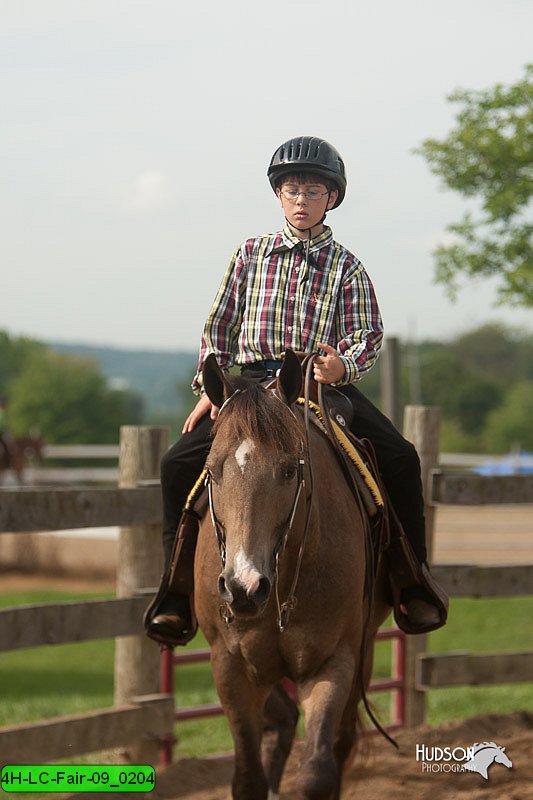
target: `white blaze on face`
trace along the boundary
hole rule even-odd
[[[257,570],[244,551],[242,544],[235,557],[234,564],[234,576],[242,585],[246,587],[247,592],[251,594],[256,591],[259,586],[261,575]]]
[[[240,444],[235,453],[235,457],[238,464],[241,470],[242,474],[244,474],[245,468],[250,454],[255,448],[254,442],[250,439],[246,439]]]

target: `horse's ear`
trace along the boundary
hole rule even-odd
[[[227,399],[234,393],[234,389],[221,368],[218,364],[216,357],[214,353],[210,353],[205,360],[202,369],[204,388],[209,399],[216,407],[220,408]]]
[[[286,349],[281,369],[278,378],[277,388],[280,398],[288,405],[292,405],[301,394],[303,381],[303,375],[300,360],[292,349]]]

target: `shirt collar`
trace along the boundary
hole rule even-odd
[[[267,257],[272,254],[286,252],[291,250],[295,247],[301,245],[306,245],[306,239],[302,240],[293,233],[288,223],[287,223],[281,232],[282,242],[278,245],[270,249],[266,254]],[[317,236],[311,239],[309,246],[309,252],[315,252],[325,246],[330,244],[332,240],[332,231],[329,226],[325,225],[323,231]]]

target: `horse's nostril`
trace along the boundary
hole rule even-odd
[[[268,597],[270,593],[271,585],[270,580],[264,576],[260,578],[258,587],[253,594],[253,598],[256,603],[261,603],[265,601]]]
[[[263,606],[269,596],[271,588],[271,583],[268,578],[262,576],[255,585],[255,588],[248,589],[243,583],[234,576],[233,572],[221,573],[218,578],[218,591],[220,598],[234,609],[241,611],[243,613],[253,613]]]
[[[224,574],[220,574],[218,581],[218,591],[221,598],[230,603],[232,602],[233,596],[226,583],[226,580]]]

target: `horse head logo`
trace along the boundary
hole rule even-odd
[[[484,779],[488,780],[488,768],[493,763],[498,763],[503,765],[508,768],[512,768],[512,762],[505,753],[505,748],[497,745],[493,742],[484,742],[480,743],[476,743],[471,747],[472,755],[469,761],[464,764],[464,769],[479,773]]]

